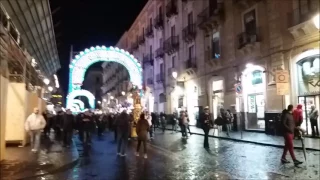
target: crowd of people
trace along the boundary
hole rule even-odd
[[[147,111],[141,113],[138,122],[134,121],[133,114],[124,110],[120,113],[114,114],[96,114],[88,110],[83,113],[75,115],[69,110],[65,112],[61,111],[54,115],[46,111],[43,114],[39,113],[39,109],[35,108],[33,113],[27,119],[25,123],[25,130],[30,133],[32,151],[37,152],[39,148],[42,130],[46,137],[50,136],[51,129],[53,129],[57,140],[62,142],[65,147],[70,147],[74,131],[78,132],[80,140],[84,143],[91,145],[91,139],[93,131],[97,132],[98,137],[102,136],[106,129],[110,130],[114,132],[114,139],[117,143],[117,156],[126,156],[126,149],[127,143],[133,133],[131,127],[135,127],[138,143],[137,142],[136,156],[140,156],[139,151],[142,143],[144,150],[144,158],[147,158],[147,141],[153,139],[156,128],[160,128],[164,134],[169,120],[172,125],[172,133],[177,132],[179,127],[182,134],[182,138],[188,138],[188,133],[192,135],[190,129],[188,112],[183,110],[170,116],[163,113],[150,113]],[[293,141],[294,137],[300,138],[303,131],[300,127],[303,121],[302,110],[302,106],[299,104],[295,110],[291,104],[282,112],[281,121],[281,126],[283,130],[285,143],[283,154],[281,160],[282,163],[290,163],[286,158],[287,151],[289,151],[295,165],[303,163],[295,158],[293,150]],[[232,127],[234,117],[230,110],[224,110],[222,107],[219,114],[216,119],[212,118],[208,107],[204,107],[204,112],[199,115],[199,123],[204,132],[204,148],[209,148],[209,143],[208,139],[210,130],[215,126],[224,127],[228,137]],[[319,135],[317,121],[319,114],[315,107],[311,107],[309,115],[311,123],[313,136]]]

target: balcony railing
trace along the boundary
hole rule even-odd
[[[184,41],[188,43],[194,40],[196,36],[196,25],[194,24],[190,24],[186,26],[183,30],[183,37]]]
[[[164,51],[168,54],[170,55],[179,50],[179,36],[172,36],[168,38],[164,43]]]
[[[185,65],[186,69],[193,69],[197,68],[196,59],[195,57],[189,57],[185,63],[187,63]]]
[[[158,73],[156,76],[156,80],[158,83],[163,82],[164,82],[165,77],[164,73]]]
[[[155,29],[163,29],[164,25],[164,18],[162,13],[159,13],[156,17],[154,21],[154,25]]]
[[[147,54],[149,55],[145,55],[143,58],[143,64],[145,65],[149,65],[153,66],[153,54]]]
[[[217,24],[223,17],[224,11],[224,3],[218,3],[216,8],[210,8],[208,7],[202,11],[202,12],[198,14],[198,20],[197,24],[199,27],[204,29],[211,26],[211,28]]]
[[[147,85],[153,85],[153,78],[148,78],[147,81]]]
[[[153,38],[154,36],[153,28],[152,24],[149,24],[146,29],[145,36],[149,38]]]
[[[171,0],[166,6],[166,16],[169,18],[173,16],[178,14],[177,1],[178,0]]]
[[[319,6],[312,6],[308,4],[306,4],[301,6],[298,8],[289,13],[288,14],[288,28],[292,27],[307,21],[311,19],[318,13],[319,13]]]
[[[259,32],[259,28],[257,28],[257,29],[251,32],[243,32],[237,35],[238,45],[238,49],[240,49],[246,46],[246,45],[255,43],[260,41],[259,33],[257,32]]]
[[[156,54],[155,58],[163,58],[164,56],[165,51],[164,53],[164,47],[162,46],[160,47],[156,50]]]
[[[143,33],[140,37],[139,35],[139,40],[138,40],[140,45],[143,45],[145,42],[145,37]]]

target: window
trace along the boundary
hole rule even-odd
[[[174,24],[171,28],[171,36],[175,36],[176,32],[175,34],[175,26]]]
[[[166,97],[162,92],[159,96],[159,102],[161,103],[166,102]]]
[[[221,33],[217,32],[213,34],[211,48],[211,58],[214,59],[218,59],[220,56],[220,34]]]
[[[164,75],[164,64],[162,63],[160,63],[160,74],[161,76]]]
[[[256,34],[256,14],[255,9],[252,10],[244,14],[243,18],[244,24],[245,32],[249,34]]]
[[[194,59],[194,45],[193,45],[189,47],[188,52],[189,59],[190,61],[193,57]]]
[[[218,4],[217,0],[209,0],[209,14],[210,16],[214,14],[216,9],[218,8]]]
[[[159,47],[163,47],[163,38],[160,38],[159,41]]]
[[[175,60],[176,62],[176,56],[172,56],[172,68],[174,68],[176,63]]]
[[[191,11],[188,15],[188,25],[189,25],[193,24],[193,14]]]

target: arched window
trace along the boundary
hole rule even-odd
[[[159,102],[162,103],[166,102],[166,97],[162,92],[159,96]]]

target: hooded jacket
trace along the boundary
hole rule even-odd
[[[289,112],[289,111],[285,109],[285,110],[282,111],[281,120],[283,129],[285,133],[292,133],[290,134],[294,133],[295,126],[295,122],[293,118],[293,114]]]
[[[25,123],[25,129],[26,131],[35,130],[40,130],[44,129],[45,125],[46,127],[46,122],[44,118],[41,114],[37,114],[33,113],[30,115],[29,115]]]
[[[297,125],[301,125],[301,124],[303,120],[303,116],[302,105],[298,104],[296,108],[295,110],[294,108],[293,114],[292,112],[293,118],[294,120]]]

